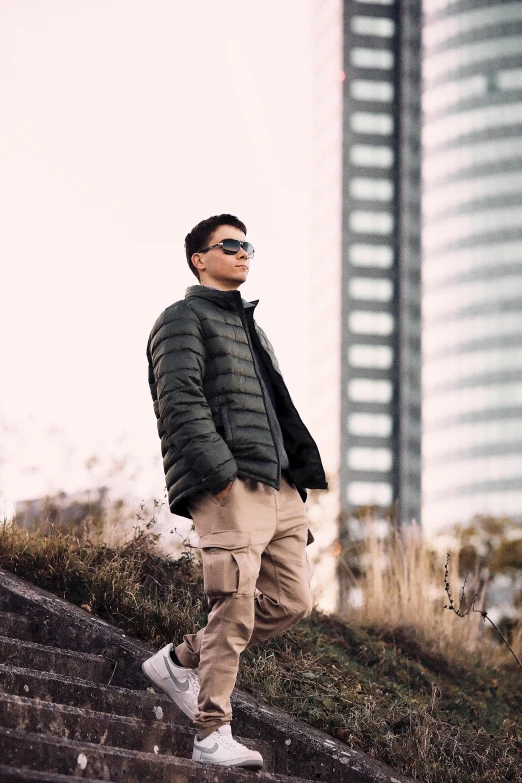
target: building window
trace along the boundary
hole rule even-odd
[[[387,81],[368,80],[358,79],[353,79],[350,84],[350,93],[352,98],[360,101],[385,102],[392,102],[394,98],[394,87],[392,83]]]
[[[506,127],[522,123],[522,102],[510,104],[489,106],[453,114],[430,122],[426,122],[423,129],[423,147],[428,148],[442,145],[473,133],[478,133],[497,128]]]
[[[438,389],[457,385],[472,378],[488,375],[509,373],[518,370],[522,372],[522,352],[518,346],[505,346],[493,348],[489,350],[473,350],[431,360],[423,368],[423,389],[425,393],[432,389]]]
[[[392,454],[391,449],[375,447],[355,447],[348,450],[348,465],[350,469],[362,471],[390,472],[392,465]]]
[[[354,334],[362,334],[384,336],[388,336],[393,332],[394,324],[394,318],[390,313],[382,312],[355,310],[350,313],[348,318],[350,331]]]
[[[516,68],[514,69],[506,69],[498,71],[496,80],[498,88],[505,91],[516,89],[514,90],[522,89],[522,68]]]
[[[394,62],[394,55],[390,50],[378,48],[354,47],[350,53],[351,63],[354,67],[363,68],[374,68],[382,70],[389,70],[393,68]]]
[[[383,236],[389,235],[393,232],[394,224],[394,220],[392,215],[386,212],[382,212],[363,210],[355,210],[350,213],[349,219],[349,223],[351,231],[359,233],[372,234]]]
[[[518,382],[508,383],[507,382],[468,388],[461,388],[424,397],[423,402],[423,422],[432,424],[450,417],[455,418],[478,411],[488,410],[492,412],[520,408],[522,401],[522,383]]]
[[[422,451],[424,461],[445,459],[449,455],[456,452],[462,453],[467,450],[479,448],[486,450],[494,446],[506,446],[510,444],[520,444],[522,440],[522,418],[509,418],[460,424],[452,423],[450,428],[439,427],[424,438]]]
[[[353,413],[348,416],[348,429],[350,434],[358,436],[375,437],[390,437],[392,433],[392,416],[385,414]]]
[[[460,103],[482,95],[486,94],[488,83],[486,76],[482,74],[478,74],[464,79],[446,82],[442,85],[436,87],[425,91],[422,97],[422,108],[425,115],[433,114],[447,108],[455,106]]]
[[[394,35],[395,29],[395,24],[393,20],[383,17],[355,15],[351,19],[351,29],[353,33],[360,35],[372,35],[384,38],[390,38]]]
[[[391,402],[393,389],[391,381],[385,380],[377,380],[356,378],[348,382],[348,394],[350,399],[355,402],[361,402],[385,404]]]
[[[424,196],[422,207],[424,216],[431,216],[447,212],[481,199],[492,198],[522,191],[522,178],[518,171],[483,176],[474,176],[473,178],[461,180],[429,190]]]
[[[389,6],[393,5],[395,0],[356,0],[356,2],[363,4],[380,5],[385,6]]]
[[[347,489],[347,496],[349,503],[355,506],[372,505],[389,506],[392,502],[392,486],[384,482],[349,482]]]
[[[392,181],[387,179],[377,178],[354,177],[349,180],[349,186],[350,194],[353,199],[366,200],[372,200],[384,202],[388,202],[392,201],[394,194],[394,186]]]
[[[393,118],[390,114],[371,112],[353,112],[350,118],[350,124],[353,131],[360,134],[371,134],[387,136],[392,135],[394,130],[394,122]]]
[[[512,337],[516,335],[522,335],[522,319],[519,312],[503,312],[499,313],[459,316],[445,320],[443,329],[438,323],[424,327],[422,334],[423,350],[428,357],[444,352],[455,351],[471,343],[486,340],[491,344],[503,341],[505,337]]]
[[[352,277],[349,282],[349,294],[354,299],[390,302],[393,297],[393,285],[391,281],[386,278],[360,277]]]
[[[375,345],[351,345],[348,350],[348,356],[349,364],[353,367],[361,367],[375,369],[388,369],[392,366],[393,358],[393,351],[389,346]]]
[[[350,147],[350,161],[356,166],[380,168],[388,169],[392,167],[394,160],[394,154],[393,149],[387,146],[375,145],[355,144]]]
[[[448,252],[442,251],[439,255],[435,254],[426,259],[423,266],[423,280],[425,284],[425,290],[428,290],[427,286],[441,281],[448,281],[465,274],[489,268],[494,269],[501,265],[510,265],[514,264],[518,266],[522,264],[522,241],[514,242],[496,242]]]
[[[424,158],[422,175],[424,183],[432,183],[449,175],[453,176],[462,171],[476,166],[487,165],[491,163],[497,164],[503,161],[518,160],[522,159],[522,139],[512,138],[514,139],[497,139],[493,141],[481,142],[474,144],[470,143],[460,147],[433,154],[429,154]]]
[[[379,245],[355,243],[349,247],[348,252],[349,260],[352,265],[362,267],[390,268],[393,264],[393,248],[387,245]]]
[[[426,293],[423,299],[423,315],[427,323],[434,320],[463,311],[473,307],[480,307],[485,312],[497,309],[501,311],[514,300],[522,300],[522,276],[519,271],[514,274],[502,276],[497,275],[493,284],[487,280],[464,281],[459,283],[455,282],[451,286]]]
[[[506,58],[512,56],[519,56],[522,49],[522,36],[507,36],[501,38],[479,41],[466,45],[460,45],[433,55],[426,56],[423,61],[423,76],[427,82],[441,78],[449,73],[465,66]]]
[[[513,207],[501,207],[491,210],[478,211],[470,214],[465,214],[455,217],[451,216],[443,220],[427,224],[424,229],[423,246],[427,252],[473,237],[485,236],[489,234],[500,233],[506,230],[513,229],[521,230],[522,224],[522,207],[517,206]]]
[[[432,48],[439,47],[451,38],[478,30],[485,27],[510,22],[516,22],[522,19],[522,5],[518,2],[499,4],[490,8],[480,8],[467,11],[425,25],[423,32],[423,43],[426,48]]]

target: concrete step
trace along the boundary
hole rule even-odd
[[[8,612],[0,612],[0,635],[7,637],[29,641],[33,641],[33,635],[32,624],[29,618],[19,614]]]
[[[118,748],[101,747],[93,744],[77,742],[0,727],[0,743],[3,765],[24,769],[44,770],[53,773],[113,781],[111,783],[141,783],[151,781],[155,783],[247,783],[254,779],[260,783],[302,783],[300,779],[268,773],[262,770],[258,772],[197,763],[191,760]]]
[[[192,726],[191,720],[181,712],[167,696],[149,691],[137,691],[110,685],[103,685],[50,673],[0,664],[0,692],[31,698],[62,705],[74,706],[110,714],[136,718],[147,721],[154,719],[187,726]]]
[[[147,721],[114,715],[68,706],[53,704],[23,697],[0,694],[0,725],[6,728],[20,730],[77,741],[164,755],[173,755],[184,758],[191,758],[195,729],[153,719]],[[236,737],[239,741],[262,754],[267,771],[274,772],[274,752],[270,743],[258,740],[252,740]]]
[[[78,783],[79,779],[77,776],[62,775],[50,772],[42,772],[34,770],[22,769],[0,765],[0,783]],[[84,783],[108,783],[105,781],[82,777],[80,780]]]
[[[101,656],[65,650],[25,641],[0,636],[0,659],[5,666],[10,664],[19,668],[26,668],[53,673],[58,673],[68,677],[94,682],[109,683],[114,667],[111,661]]]

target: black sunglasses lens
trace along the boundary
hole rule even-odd
[[[253,257],[254,253],[254,249],[252,244],[248,242],[244,242],[243,244],[243,248],[247,254],[249,258]]]
[[[240,247],[240,241],[233,239],[224,239],[222,246],[223,252],[227,254],[235,254],[239,251]]]

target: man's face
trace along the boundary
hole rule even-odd
[[[246,281],[248,275],[250,260],[242,247],[235,255],[229,255],[223,252],[222,247],[216,247],[203,254],[197,253],[193,254],[192,261],[199,271],[202,285],[207,285],[224,290],[234,290]],[[214,245],[228,238],[243,240],[247,239],[244,232],[234,226],[221,225],[211,235],[206,246]]]

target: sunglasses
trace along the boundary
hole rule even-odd
[[[224,253],[228,255],[235,255],[241,247],[246,253],[249,259],[254,256],[254,248],[252,244],[247,241],[242,241],[234,239],[224,239],[224,240],[216,244],[203,249],[197,252],[202,253],[202,254],[214,248],[221,247]]]

